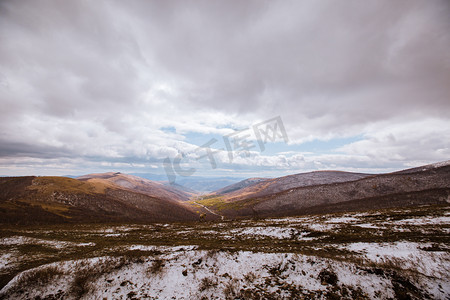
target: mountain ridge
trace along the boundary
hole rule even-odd
[[[339,182],[332,182],[316,185],[303,185],[267,194],[267,188],[249,192],[247,187],[241,190],[240,194],[235,191],[231,192],[232,197],[224,195],[209,194],[198,202],[227,217],[277,216],[290,215],[300,215],[311,211],[315,207],[323,207],[327,205],[342,206],[344,202],[352,201],[360,203],[356,208],[363,210],[373,205],[369,201],[383,201],[383,207],[390,207],[397,205],[441,204],[450,202],[450,161],[384,174],[366,175],[358,179]],[[424,199],[415,199],[412,203],[413,193],[426,193],[428,198]],[[398,199],[390,204],[390,197],[397,198],[402,195],[404,200]]]
[[[313,213],[353,210],[365,210],[376,207],[385,208],[399,206],[437,204],[446,204],[450,202],[450,161],[437,163],[384,174],[370,174],[335,171],[319,171],[295,174],[276,178],[250,178],[225,187],[205,196],[200,196],[193,192],[135,176],[116,172],[89,174],[80,176],[76,179],[54,176],[46,176],[0,177],[0,223],[29,224],[99,222],[180,222],[242,217],[265,217],[299,215]]]

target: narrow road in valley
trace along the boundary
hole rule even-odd
[[[203,205],[196,201],[193,202],[195,203],[202,207],[206,210],[212,214],[216,215],[217,216],[221,217],[221,220],[224,220],[225,218],[225,216],[219,214],[213,211],[207,207]]]

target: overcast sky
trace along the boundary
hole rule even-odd
[[[58,175],[113,171],[165,174],[164,159],[169,170],[208,176],[278,176],[313,170],[333,169],[376,173],[401,169],[450,159],[450,1],[381,1],[210,1],[6,1],[0,1],[0,175]],[[264,139],[258,144],[254,128],[274,129],[276,140]],[[201,146],[210,143],[211,155]],[[268,125],[252,126],[276,118]],[[234,152],[228,153],[226,139]]]

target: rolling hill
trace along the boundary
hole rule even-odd
[[[352,181],[371,176],[368,174],[354,173],[338,171],[317,171],[313,172],[303,173],[276,178],[252,178],[242,181],[219,190],[211,194],[220,196],[225,200],[229,200],[234,201],[249,198],[249,197],[256,198],[284,191],[295,188],[318,185]]]
[[[120,176],[113,176],[120,179],[109,181],[110,175],[105,175],[104,178],[93,178],[80,180],[62,177],[8,177],[0,178],[0,223],[27,224],[37,224],[83,222],[164,222],[197,220],[198,216],[190,207],[180,202],[187,196],[181,192],[172,191],[171,195],[169,191],[159,197],[155,196],[162,191],[159,189],[155,195],[137,182],[135,186],[130,184]],[[168,199],[173,195],[177,194],[178,198]]]
[[[343,211],[365,210],[392,207],[443,203],[450,202],[450,161],[392,173],[375,175],[329,171],[323,171],[292,175],[280,178],[250,181],[246,181],[225,188],[202,198],[196,202],[225,217],[276,216],[284,216]]]
[[[107,185],[113,185],[120,188],[144,194],[153,197],[163,199],[170,201],[188,201],[195,192],[193,191],[187,192],[186,188],[183,190],[174,186],[168,186],[161,183],[139,177],[118,172],[108,172],[110,173],[91,174],[80,176],[75,179],[92,183],[99,183]]]

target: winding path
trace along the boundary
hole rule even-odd
[[[225,218],[225,216],[219,214],[213,211],[207,207],[203,205],[196,201],[193,202],[200,206],[204,208],[206,210],[212,214],[216,215],[217,216],[221,217],[221,220],[224,220]]]

